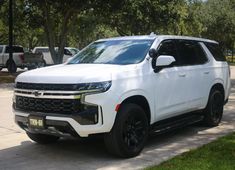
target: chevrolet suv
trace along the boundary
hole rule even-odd
[[[202,121],[208,126],[218,126],[222,118],[224,105],[228,100],[230,89],[230,72],[228,64],[216,41],[198,38],[179,36],[149,35],[151,36],[135,36],[104,39],[93,42],[64,64],[32,70],[21,74],[17,77],[14,91],[13,106],[16,122],[27,134],[35,142],[43,144],[55,142],[61,137],[71,136],[78,137],[85,137],[100,134],[104,137],[104,141],[109,151],[114,154],[123,157],[133,157],[139,154],[144,147],[149,133],[154,132],[160,133],[197,122]]]

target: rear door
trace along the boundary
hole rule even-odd
[[[19,46],[13,46],[13,58],[16,64],[17,65],[21,65],[24,61],[24,56],[23,58],[24,51],[23,47]]]
[[[188,100],[187,103],[190,112],[191,111],[197,110],[203,107],[206,85],[206,81],[207,77],[210,73],[207,68],[208,63],[208,59],[202,47],[199,42],[195,41],[187,40],[177,40],[177,47],[180,60],[179,66],[183,68],[186,74],[187,78],[187,91],[185,91]]]

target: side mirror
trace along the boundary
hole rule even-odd
[[[172,56],[165,55],[161,55],[157,58],[156,65],[158,67],[163,67],[171,65],[172,63],[176,61],[174,57]]]
[[[69,50],[65,49],[64,51],[64,55],[73,56],[73,55]]]
[[[153,48],[149,50],[149,55],[152,59],[153,58],[157,57],[157,50]]]

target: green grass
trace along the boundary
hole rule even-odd
[[[14,83],[15,79],[15,77],[0,77],[0,84],[5,83]]]
[[[157,166],[155,166],[145,169],[148,170],[235,170],[235,133],[232,134],[221,138],[209,144],[205,145],[200,148],[181,154],[183,155],[177,156]]]
[[[5,83],[14,83],[15,79],[18,74],[19,74],[21,73],[16,73],[12,74],[5,72],[1,72],[0,70],[0,84]]]

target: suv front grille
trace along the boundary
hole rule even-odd
[[[53,99],[35,98],[19,96],[16,96],[16,108],[21,110],[28,111],[40,112],[47,113],[66,114],[74,114],[84,111],[84,105],[81,104],[80,100],[76,99]]]
[[[27,83],[17,82],[16,84],[16,88],[19,89],[37,90],[50,90],[67,91],[73,91],[77,89],[79,85],[77,84],[50,84],[36,83],[38,84],[34,83]]]

